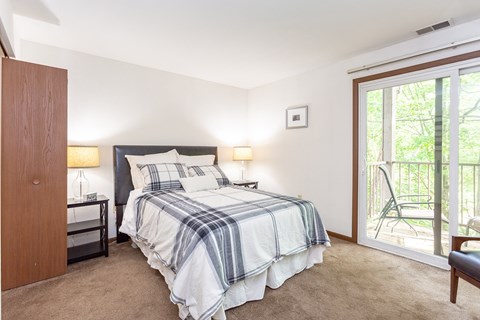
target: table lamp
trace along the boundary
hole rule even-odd
[[[77,200],[81,200],[86,193],[88,193],[89,187],[89,182],[86,178],[83,169],[86,168],[99,167],[99,152],[97,146],[68,146],[67,160],[67,164],[68,168],[79,168],[78,173],[72,185],[73,189],[74,198]]]
[[[237,146],[233,148],[233,160],[236,161],[241,161],[241,180],[245,182],[244,175],[245,168],[244,165],[244,161],[251,161],[252,159],[252,150],[250,146]]]

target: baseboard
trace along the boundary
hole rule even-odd
[[[341,234],[326,230],[329,236],[354,243],[356,243],[356,241],[352,238],[354,237],[349,237]]]

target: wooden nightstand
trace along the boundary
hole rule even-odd
[[[253,189],[258,189],[258,181],[244,180],[240,180],[238,181],[232,181],[232,184],[237,186],[241,186]]]
[[[67,251],[67,260],[68,264],[104,255],[106,257],[108,257],[108,205],[109,199],[103,195],[99,195],[96,201],[76,201],[70,198],[67,202],[67,208],[73,208],[99,205],[100,209],[99,219],[88,220],[74,223],[67,224],[67,236],[98,230],[99,230],[100,240],[76,246],[69,247]]]

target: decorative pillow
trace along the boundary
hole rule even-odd
[[[145,186],[144,178],[137,166],[139,164],[145,164],[168,163],[178,163],[178,153],[175,148],[165,153],[150,154],[142,156],[134,155],[125,155],[130,165],[132,182],[135,189],[144,188]]]
[[[179,155],[178,157],[178,161],[179,163],[183,163],[188,167],[195,166],[214,165],[215,155],[205,155],[193,156]]]
[[[145,187],[143,189],[144,192],[153,191],[173,189],[175,190],[182,189],[182,186],[179,179],[187,177],[187,168],[183,164],[177,163],[160,163],[156,164],[139,164],[137,165],[143,177],[145,183]]]
[[[212,190],[217,189],[220,187],[219,186],[216,179],[213,175],[206,175],[204,176],[199,176],[184,178],[180,178],[180,182],[183,188],[186,192],[193,192],[207,190]]]
[[[218,183],[220,186],[225,185],[231,185],[230,181],[223,171],[222,171],[218,165],[206,165],[204,166],[192,166],[188,168],[189,172],[188,170],[190,176],[198,176],[213,175],[216,179]]]

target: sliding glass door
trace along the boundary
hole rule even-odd
[[[480,67],[472,67],[460,70],[459,89],[458,128],[458,183],[459,187],[458,194],[458,228],[457,233],[460,235],[471,235],[480,236]],[[472,242],[470,246],[480,245]]]
[[[359,243],[374,247],[442,267],[447,267],[446,257],[450,250],[450,239],[452,234],[473,234],[480,231],[480,70],[463,65],[364,83],[359,86],[359,131]]]

